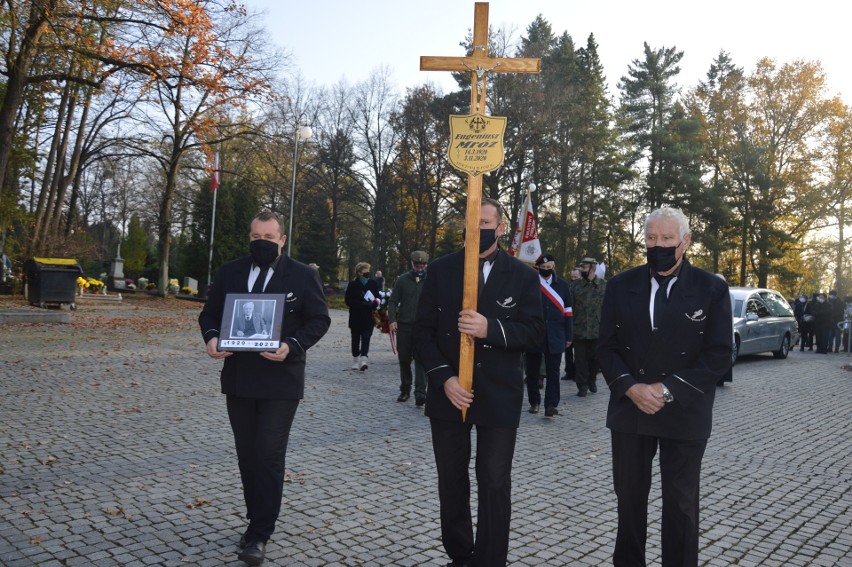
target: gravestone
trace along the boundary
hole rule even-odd
[[[183,288],[189,287],[192,291],[192,293],[198,293],[198,282],[195,278],[189,277],[184,277]]]
[[[123,271],[123,264],[124,260],[119,256],[111,260],[109,272],[105,283],[108,289],[113,291],[118,290],[126,290],[126,283]]]

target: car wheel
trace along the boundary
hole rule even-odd
[[[732,352],[732,357],[731,364],[732,368],[735,365],[738,358],[740,347],[740,342],[738,338],[735,341],[734,348]]]
[[[778,359],[783,359],[787,358],[790,348],[790,335],[785,335],[783,339],[779,350],[773,352],[773,356]]]

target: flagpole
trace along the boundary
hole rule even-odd
[[[515,257],[519,257],[522,244],[526,228],[528,205],[531,201],[531,190],[530,188],[532,184],[528,186],[527,195],[523,201],[520,214],[523,218],[518,227],[517,248],[514,252]]]
[[[208,265],[208,273],[207,286],[210,287],[212,280],[212,260],[214,240],[215,230],[215,223],[217,200],[219,181],[219,154],[217,150],[214,159],[214,168],[211,180],[211,184],[213,187],[213,198],[212,211]]]

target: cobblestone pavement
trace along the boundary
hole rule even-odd
[[[131,298],[118,305],[82,304],[69,324],[17,324],[0,326],[0,564],[5,566],[142,565],[202,566],[239,565],[236,543],[245,523],[233,443],[218,382],[219,363],[205,356],[195,320],[200,303]],[[411,401],[397,404],[398,366],[386,336],[374,334],[370,368],[362,373],[350,371],[345,311],[332,311],[332,330],[309,354],[306,397],[297,413],[287,458],[287,481],[282,516],[268,548],[268,566],[439,566],[447,561],[440,545],[435,473],[427,420]],[[819,355],[795,350],[785,362],[766,356],[745,357],[736,364],[734,382],[718,391],[714,432],[703,463],[701,562],[707,566],[852,565],[852,434],[852,373],[841,367],[852,359],[844,354]],[[616,515],[611,483],[608,431],[604,428],[607,390],[581,399],[565,381],[559,417],[523,414],[514,464],[511,566],[605,565],[610,562]],[[659,565],[659,482],[652,489],[649,561]]]

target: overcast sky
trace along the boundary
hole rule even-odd
[[[757,60],[767,55],[781,64],[799,59],[820,61],[828,79],[829,94],[841,94],[848,105],[852,102],[852,76],[849,59],[852,54],[852,33],[848,32],[849,9],[844,2],[817,0],[802,2],[753,0],[693,2],[669,0],[606,0],[492,0],[489,4],[489,22],[492,28],[514,29],[519,38],[539,13],[550,23],[555,34],[569,33],[578,48],[585,45],[590,33],[594,33],[611,94],[616,95],[615,85],[634,59],[643,59],[643,41],[655,49],[673,46],[684,52],[678,85],[690,88],[705,78],[710,65],[722,48],[730,54],[735,64],[751,73]],[[294,64],[310,84],[330,86],[343,78],[351,84],[364,80],[378,67],[387,66],[400,89],[431,81],[445,92],[455,89],[450,73],[419,71],[420,55],[464,56],[459,44],[473,26],[474,2],[470,0],[242,0],[251,11],[266,12],[265,21],[271,39],[294,56]]]

